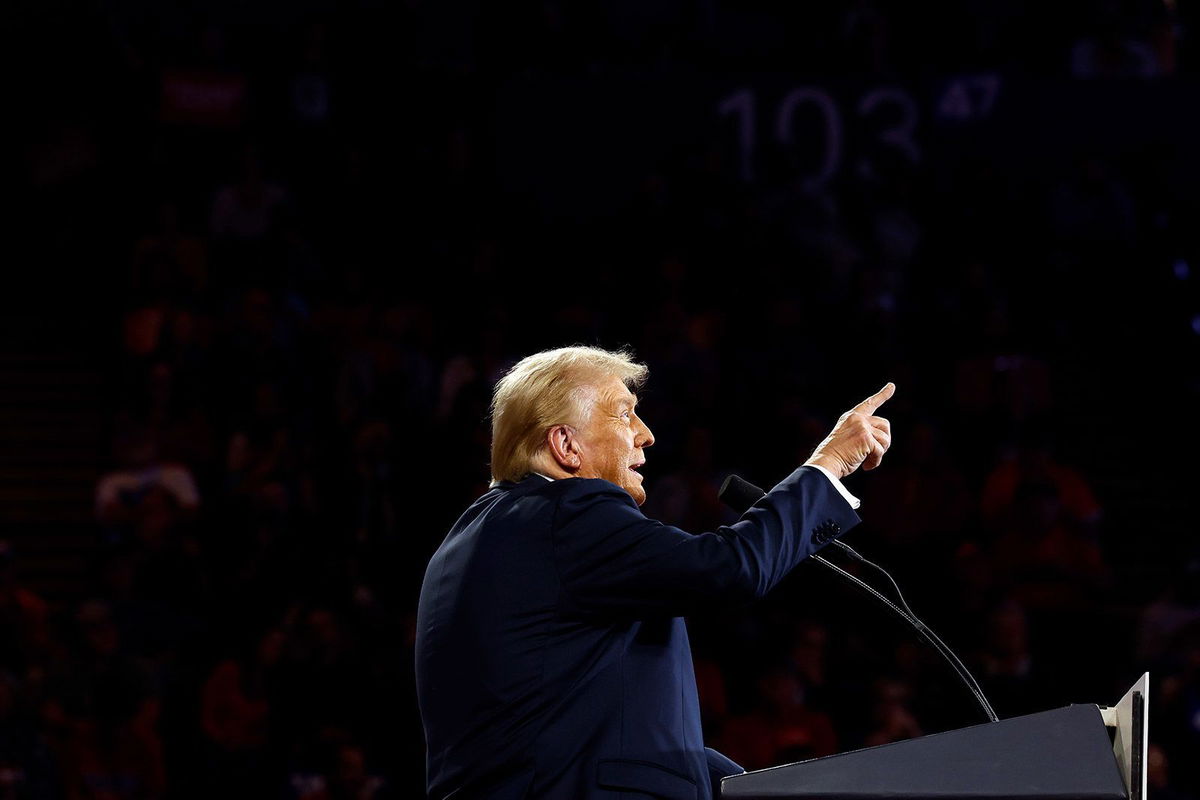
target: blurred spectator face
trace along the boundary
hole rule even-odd
[[[1021,608],[1015,604],[1007,604],[993,613],[990,620],[988,641],[990,650],[997,655],[1014,656],[1026,653],[1028,649],[1028,639],[1025,615]]]
[[[309,615],[308,622],[314,641],[322,650],[333,651],[339,647],[341,642],[341,632],[337,620],[333,614],[326,610],[316,610]]]
[[[159,362],[152,367],[148,378],[149,385],[148,389],[152,404],[155,408],[164,409],[169,405],[171,399],[173,379],[172,371],[169,365]]]
[[[348,745],[341,748],[338,755],[338,780],[346,788],[363,786],[366,779],[365,760],[362,750],[356,746]]]
[[[895,647],[893,661],[899,674],[911,677],[919,675],[923,665],[922,657],[923,652],[916,642],[901,642]]]
[[[253,402],[255,417],[261,420],[269,420],[279,416],[283,408],[279,388],[272,381],[260,381],[255,385]]]
[[[1015,511],[1018,522],[1028,527],[1031,532],[1042,532],[1052,527],[1061,515],[1061,505],[1056,488],[1043,482],[1031,482],[1023,483],[1018,489],[1015,504]]]
[[[794,676],[782,670],[775,670],[762,678],[759,686],[761,694],[768,702],[769,706],[777,710],[789,708],[799,705],[803,693],[800,685]]]
[[[125,349],[131,354],[137,356],[145,356],[157,349],[165,318],[163,310],[158,308],[148,307],[135,310],[127,315],[124,322],[124,341]]]
[[[1168,762],[1166,756],[1161,747],[1156,744],[1149,744],[1147,756],[1147,780],[1149,787],[1159,790],[1167,788],[1169,784]]]
[[[871,712],[876,728],[865,740],[868,745],[882,744],[921,735],[921,729],[914,716],[905,706],[912,692],[908,685],[900,681],[889,679],[881,679],[875,683],[875,702]]]
[[[595,383],[595,398],[587,420],[577,433],[576,440],[580,447],[580,467],[576,477],[604,479],[626,490],[639,506],[646,500],[642,476],[634,467],[640,468],[645,460],[643,449],[654,444],[653,434],[633,409],[637,399],[617,376],[609,376]]]
[[[152,435],[147,431],[140,429],[136,429],[119,435],[114,443],[114,454],[117,461],[124,467],[137,469],[151,465],[157,460],[157,445]]]
[[[876,683],[876,712],[881,718],[885,718],[894,709],[900,709],[904,707],[908,700],[910,693],[907,686],[898,680],[882,679]]]
[[[169,495],[163,490],[156,488],[148,492],[139,508],[139,516],[136,528],[137,539],[152,550],[165,544],[175,521],[175,507]]]
[[[268,338],[273,330],[273,313],[271,297],[266,291],[255,289],[247,291],[243,299],[242,312],[242,319],[246,330],[260,338]]]
[[[253,453],[249,438],[245,433],[237,432],[231,436],[227,455],[226,468],[230,473],[237,473],[247,470],[251,463]]]
[[[285,635],[280,630],[271,630],[260,641],[257,654],[259,663],[268,667],[278,663],[282,657],[286,639]]]
[[[934,462],[937,449],[937,440],[936,433],[933,427],[927,423],[921,423],[912,430],[912,439],[909,445],[910,458],[916,464],[925,465]]]
[[[697,315],[689,321],[687,332],[689,342],[698,349],[707,351],[714,349],[719,333],[718,329],[719,321],[713,314]]]
[[[1049,473],[1053,460],[1050,450],[1050,445],[1037,441],[1020,443],[1017,452],[1017,457],[1020,467],[1034,477],[1044,477]]]
[[[119,646],[119,638],[117,628],[113,622],[107,605],[99,601],[88,601],[81,607],[78,617],[86,645],[94,654],[102,657],[114,654]]]
[[[823,682],[825,655],[828,636],[826,629],[815,623],[806,623],[798,630],[795,642],[791,650],[791,658],[794,664],[806,680],[818,684]]]
[[[109,596],[117,598],[127,598],[132,595],[136,571],[132,557],[123,554],[112,557],[105,565],[103,573],[103,582]]]
[[[171,339],[183,345],[189,345],[197,343],[198,339],[197,321],[194,314],[186,310],[177,310],[174,314],[171,321]]]
[[[391,427],[387,422],[375,420],[364,424],[357,433],[355,442],[356,454],[361,461],[368,463],[380,463],[386,460],[387,455],[391,440]]]

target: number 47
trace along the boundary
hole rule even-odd
[[[960,77],[950,81],[938,104],[938,114],[940,118],[965,121],[987,117],[991,113],[1000,90],[1001,82],[1000,77],[994,73]]]

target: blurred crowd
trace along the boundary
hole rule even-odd
[[[1168,358],[1196,355],[1165,313],[1199,261],[1196,193],[1174,185],[1172,152],[1087,151],[1056,167],[1010,173],[983,158],[950,165],[894,159],[814,187],[781,169],[748,185],[725,150],[703,141],[647,172],[625,203],[600,220],[540,222],[534,203],[506,196],[496,178],[491,93],[510,76],[656,68],[669,64],[911,77],[982,66],[1071,79],[1185,80],[1198,68],[1185,3],[1081,2],[1035,11],[1022,4],[944,3],[919,15],[877,0],[780,12],[772,5],[539,3],[501,10],[468,4],[360,5],[296,24],[267,4],[200,21],[157,9],[97,4],[75,23],[34,15],[30,29],[62,42],[31,92],[27,212],[50,257],[88,263],[107,354],[104,405],[110,451],[94,489],[97,559],[75,597],[53,606],[21,579],[21,553],[0,543],[0,798],[286,797],[302,800],[423,796],[424,752],[412,677],[413,618],[424,564],[459,512],[487,486],[490,386],[514,360],[543,347],[582,343],[630,347],[651,369],[641,408],[658,441],[646,455],[647,515],[699,532],[735,519],[715,495],[729,471],[768,486],[802,462],[841,409],[893,379],[896,444],[882,468],[848,485],[864,501],[854,545],[893,570],[916,610],[961,653],[1002,718],[1076,702],[1115,702],[1144,670],[1152,671],[1150,789],[1160,798],[1200,798],[1200,553],[1178,505],[1149,510],[1137,497],[1148,480],[1171,487],[1186,455],[1147,453],[1135,376],[1150,343]],[[750,768],[875,745],[982,721],[946,666],[850,586],[806,563],[764,603],[690,621],[708,742]],[[1164,528],[1166,542],[1143,552],[1135,543]]]

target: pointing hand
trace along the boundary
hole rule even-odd
[[[874,414],[895,393],[895,385],[889,381],[880,391],[864,400],[840,417],[833,430],[816,448],[807,463],[821,466],[827,469],[840,479],[852,473],[861,465],[864,470],[871,470],[878,466],[891,443],[890,421]]]

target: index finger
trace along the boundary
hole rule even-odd
[[[852,411],[867,414],[872,414],[885,402],[892,397],[895,391],[895,384],[889,381],[880,391],[858,404]]]

